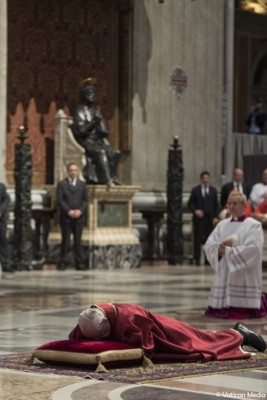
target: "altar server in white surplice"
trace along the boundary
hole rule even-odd
[[[240,319],[245,318],[255,318],[267,315],[267,307],[266,296],[262,294],[262,255],[264,238],[261,223],[249,217],[245,217],[244,210],[246,200],[245,196],[239,192],[231,192],[228,199],[228,207],[231,217],[219,222],[203,247],[207,258],[215,272],[214,280],[211,289],[208,301],[208,307],[206,311],[206,315],[215,317]]]

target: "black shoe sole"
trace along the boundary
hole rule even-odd
[[[267,347],[266,343],[262,337],[258,333],[251,330],[245,325],[240,323],[236,323],[234,327],[234,329],[242,335],[244,340],[243,341],[243,345],[246,345],[251,347],[259,351],[259,352],[263,352],[265,351]]]

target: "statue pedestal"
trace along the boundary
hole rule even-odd
[[[89,269],[103,269],[130,268],[139,267],[142,256],[141,246],[139,240],[132,227],[132,199],[135,193],[140,190],[138,186],[122,185],[109,187],[105,185],[91,185],[87,187],[89,202],[87,222],[86,226],[83,231],[82,241],[85,253],[84,255],[88,262]],[[49,235],[50,258],[59,260],[59,248],[61,240],[61,235],[57,220],[55,220],[54,225]],[[49,193],[55,204],[55,187],[46,187]]]

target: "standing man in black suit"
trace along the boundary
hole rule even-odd
[[[58,183],[57,190],[57,202],[59,210],[59,219],[62,236],[60,260],[58,266],[59,270],[66,270],[66,259],[69,248],[71,234],[73,234],[74,244],[75,269],[80,270],[86,269],[82,256],[81,240],[83,228],[86,222],[87,206],[87,195],[86,184],[78,178],[79,172],[78,166],[74,163],[69,163],[67,169],[68,177]]]
[[[194,248],[194,259],[196,265],[200,265],[201,247],[206,241],[213,229],[215,224],[218,222],[219,204],[218,200],[217,191],[215,187],[210,185],[211,177],[209,171],[203,171],[200,175],[201,184],[193,188],[188,202],[188,206],[190,210],[193,214],[193,226]]]
[[[249,185],[244,182],[244,173],[242,169],[240,168],[235,168],[233,174],[233,180],[230,182],[224,184],[221,189],[221,196],[220,201],[222,209],[224,209],[227,203],[227,202],[229,195],[234,189],[246,195],[247,200],[249,199],[250,191]]]
[[[8,209],[10,201],[10,199],[6,189],[6,186],[2,183],[0,183],[0,264],[1,262],[3,272],[14,272],[13,268],[11,266],[9,252],[9,247],[7,237],[7,221]]]

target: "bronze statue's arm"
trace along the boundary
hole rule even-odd
[[[97,125],[99,122],[99,118],[94,116],[91,121],[85,120],[83,120],[75,121],[74,124],[76,127],[76,128],[81,136],[87,136],[87,134],[91,132]]]
[[[100,113],[97,110],[96,112],[92,112],[90,116],[90,120],[87,119],[87,115],[85,113],[81,112],[77,112],[74,118],[71,128],[74,134],[75,135],[81,138],[86,137],[94,130],[96,131],[99,136],[100,137],[104,138],[108,136],[108,129],[103,118]]]

